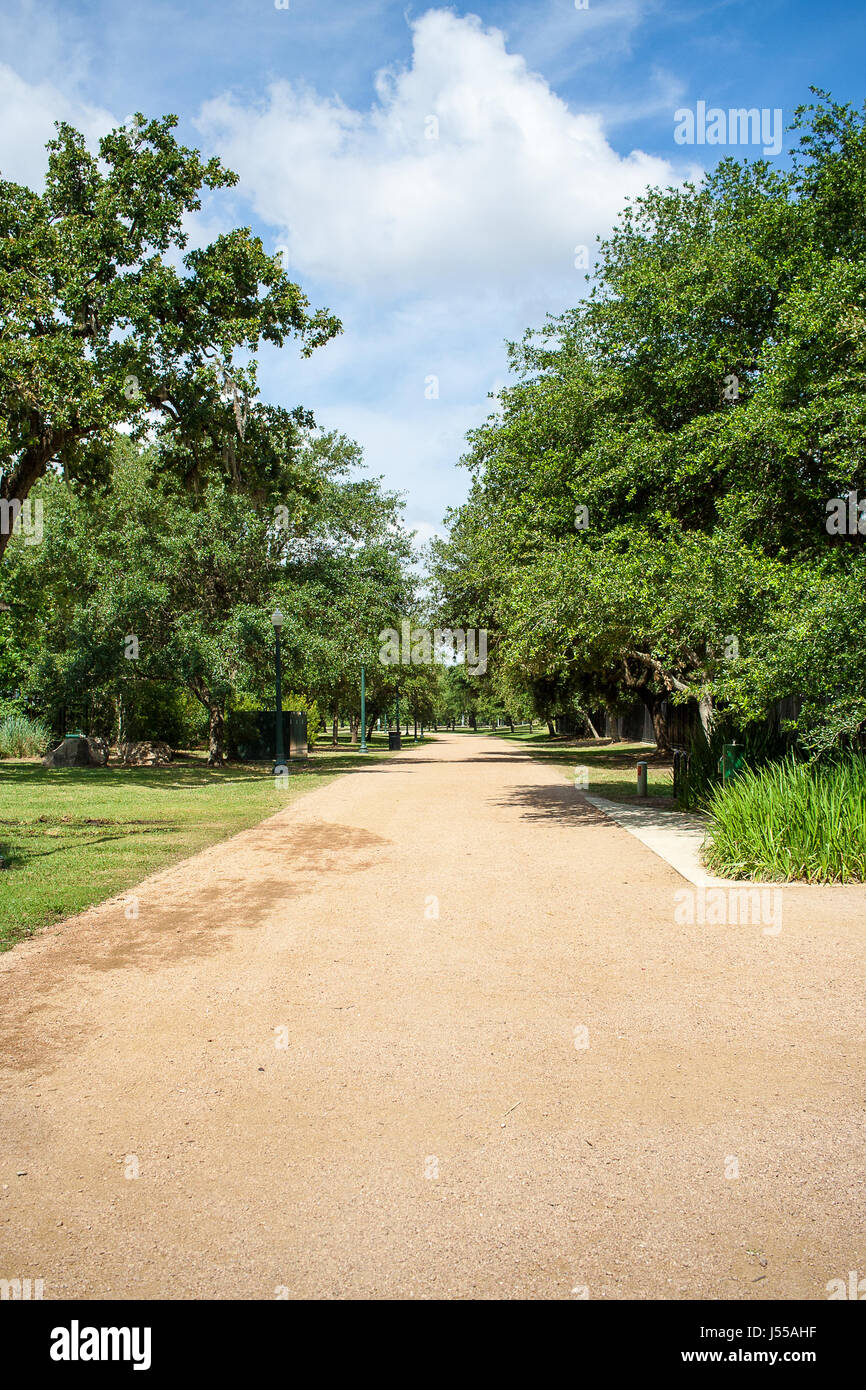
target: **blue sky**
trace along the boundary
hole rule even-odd
[[[0,20],[0,172],[38,186],[53,119],[69,119],[92,138],[133,111],[178,113],[182,139],[221,156],[242,175],[239,189],[210,201],[189,231],[195,244],[238,222],[252,225],[317,305],[327,305],[344,320],[345,335],[304,362],[290,349],[262,358],[262,392],[277,403],[310,405],[323,425],[343,430],[363,444],[369,467],[407,495],[406,518],[423,540],[440,528],[445,509],[464,497],[469,476],[457,466],[466,430],[483,420],[505,375],[504,340],[577,301],[586,286],[574,252],[609,230],[625,198],[648,184],[692,177],[727,153],[757,153],[721,145],[681,146],[674,141],[674,111],[688,106],[781,108],[786,125],[811,84],[829,89],[836,99],[862,103],[866,18],[862,5],[789,1],[590,0],[583,10],[570,0],[452,6],[405,5],[382,0],[295,0],[281,10],[270,0],[210,0],[209,4],[6,0]]]

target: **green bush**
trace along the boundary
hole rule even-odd
[[[200,703],[180,687],[151,680],[127,684],[123,692],[124,738],[128,740],[162,740],[174,748],[186,748],[194,745],[207,733],[207,715]]]
[[[704,855],[709,868],[720,875],[784,881],[802,879],[817,882],[866,881],[866,759],[855,754],[826,763],[806,763],[791,756],[756,770],[746,770],[723,788],[718,788],[709,799],[709,843]]]
[[[260,714],[244,708],[228,710],[225,723],[225,730],[227,750],[230,758],[249,756],[249,749],[257,749],[262,756],[268,756],[263,747],[259,749],[263,739],[263,733],[260,724]]]
[[[284,700],[284,708],[297,712],[307,712],[307,733],[308,745],[311,750],[316,740],[326,730],[326,722],[315,699],[293,691],[288,698],[288,703]]]
[[[46,752],[51,742],[51,731],[42,721],[20,714],[11,714],[0,720],[0,758],[40,756]]]

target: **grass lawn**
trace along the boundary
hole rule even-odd
[[[545,728],[535,730],[532,734],[525,728],[512,734],[503,729],[490,731],[490,735],[524,747],[534,760],[557,767],[570,782],[574,782],[576,769],[582,767],[588,769],[588,792],[617,801],[632,802],[637,805],[656,805],[660,802],[668,804],[671,810],[677,809],[673,796],[672,762],[657,757],[653,745],[642,743],[617,743],[598,745],[594,741],[551,737]],[[641,757],[648,760],[648,798],[638,798],[636,792],[636,763]]]
[[[39,761],[0,761],[0,923],[0,952],[45,926],[126,890],[153,872],[255,824],[334,777],[388,757],[386,735],[376,735],[367,756],[351,751],[348,742],[336,750],[322,742],[307,762],[292,762],[288,787],[277,789],[268,764],[248,764],[210,770],[203,753],[163,768],[44,769]]]

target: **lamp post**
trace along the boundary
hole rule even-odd
[[[277,608],[271,616],[271,621],[275,631],[275,691],[276,695],[275,704],[276,717],[275,736],[275,761],[273,771],[286,769],[283,741],[282,699],[281,690],[281,669],[280,632],[284,622],[284,617]]]
[[[359,753],[367,753],[367,748],[365,731],[366,719],[365,688],[365,667],[363,663],[361,665],[361,717],[360,744]]]

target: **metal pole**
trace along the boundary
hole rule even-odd
[[[281,667],[280,634],[278,626],[275,630],[276,646],[276,713],[275,742],[275,758],[274,771],[286,767],[283,740],[283,729],[281,683]]]
[[[365,668],[363,663],[361,666],[361,711],[360,752],[364,753],[368,752],[365,734],[366,714],[365,693]]]

